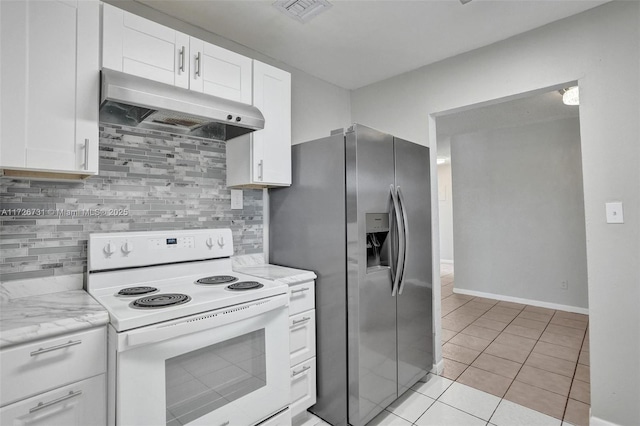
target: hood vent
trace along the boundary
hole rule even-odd
[[[99,118],[101,122],[130,126],[227,141],[242,135],[264,128],[264,118],[261,112],[253,106],[202,93],[157,82],[140,77],[104,68],[102,72],[101,101]]]

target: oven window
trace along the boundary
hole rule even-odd
[[[172,426],[184,425],[256,390],[265,386],[266,380],[265,337],[264,328],[235,338],[166,360],[166,424]]]

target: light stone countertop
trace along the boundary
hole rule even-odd
[[[3,300],[0,304],[0,348],[67,333],[103,325],[109,323],[109,316],[106,310],[86,292],[80,289]]]
[[[290,285],[298,284],[304,282],[314,280],[318,277],[314,272],[305,270],[297,269],[264,263],[262,255],[246,255],[233,258],[233,270],[237,272]]]

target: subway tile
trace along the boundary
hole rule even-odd
[[[584,382],[590,383],[590,367],[581,364],[577,364],[576,370],[574,378],[578,380],[580,380]]]
[[[564,420],[567,421],[576,426],[589,426],[589,405],[579,401],[570,398],[567,402],[566,410]]]
[[[568,396],[571,386],[572,379],[568,377],[533,367],[529,365],[524,365],[516,377],[517,381],[529,384],[564,396]]]
[[[534,353],[539,353],[545,355],[551,356],[573,362],[577,362],[578,357],[579,353],[579,349],[575,349],[539,341],[536,345],[533,350]]]
[[[551,356],[545,355],[534,351],[530,354],[525,363],[525,365],[538,368],[568,377],[572,378],[574,375],[576,366],[575,362],[565,360]]]
[[[481,353],[472,364],[472,366],[490,372],[512,379],[514,379],[522,366],[522,364],[509,360],[491,355],[486,353]]]
[[[572,383],[571,390],[569,396],[572,399],[588,404],[590,404],[590,385],[589,383],[574,379]]]
[[[567,397],[515,380],[505,395],[506,400],[519,404],[561,420],[563,416],[565,405]]]
[[[443,357],[459,362],[470,365],[480,353],[480,351],[453,344],[449,342],[443,345],[442,350]]]
[[[502,358],[520,363],[524,363],[528,356],[530,351],[509,346],[495,342],[493,342],[487,348],[484,352],[487,354]]]
[[[511,384],[513,379],[471,366],[461,374],[457,380],[458,382],[474,388],[502,398]]]

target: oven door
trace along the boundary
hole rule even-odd
[[[287,296],[281,295],[119,334],[117,338],[117,352],[115,405],[117,425],[253,425],[286,407],[290,402],[288,321]]]

